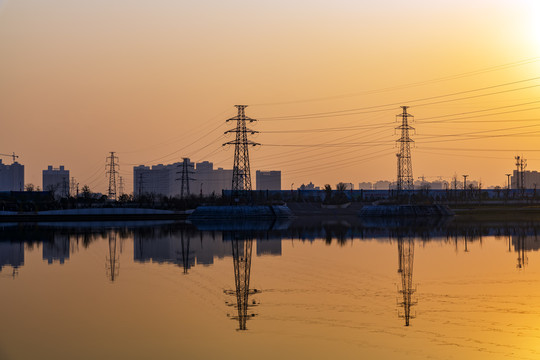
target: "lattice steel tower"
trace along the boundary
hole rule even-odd
[[[116,200],[117,198],[116,183],[116,179],[118,172],[119,165],[117,164],[118,158],[115,154],[115,152],[110,152],[110,156],[107,159],[107,165],[106,163],[107,170],[107,174],[109,178],[108,199]]]
[[[399,145],[399,152],[397,155],[397,190],[404,190],[413,189],[413,178],[411,156],[410,144],[414,142],[409,136],[409,131],[415,129],[409,125],[408,119],[414,117],[407,113],[408,106],[401,106],[403,112],[396,116],[402,118],[402,122],[400,126],[396,127],[397,130],[401,130],[401,137],[396,141]]]
[[[516,180],[517,188],[521,190],[522,190],[522,193],[526,187],[525,184],[525,170],[527,166],[527,160],[522,157],[524,156],[515,156],[517,170],[516,175]]]
[[[123,177],[121,176],[119,176],[119,194],[121,197],[124,193],[124,184]]]
[[[196,179],[189,177],[195,172],[192,170],[193,166],[190,162],[190,158],[183,158],[181,176],[180,181],[181,179],[181,184],[180,197],[184,199],[184,195],[189,196],[190,194],[190,181],[194,181]]]
[[[223,146],[228,145],[235,145],[235,150],[233,170],[232,191],[252,190],[252,186],[250,173],[249,146],[261,145],[248,139],[248,133],[252,135],[259,132],[246,128],[246,121],[253,122],[257,120],[245,116],[245,109],[248,105],[234,105],[238,110],[238,115],[225,121],[236,121],[237,125],[235,129],[228,130],[224,133],[236,133],[236,139],[223,144]]]

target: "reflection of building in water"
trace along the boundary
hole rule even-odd
[[[70,240],[68,234],[55,234],[52,241],[47,241],[43,242],[43,260],[47,260],[49,265],[58,260],[60,264],[64,264],[65,260],[70,258]]]
[[[257,256],[270,255],[282,256],[282,252],[281,239],[277,240],[273,240],[257,239]]]
[[[235,296],[236,304],[231,304],[236,307],[237,313],[231,318],[238,321],[240,327],[236,330],[247,330],[246,321],[255,316],[255,314],[247,312],[249,308],[257,304],[253,299],[250,304],[249,296],[259,292],[255,289],[250,289],[250,277],[252,253],[252,249],[253,239],[238,239],[234,234],[231,242],[232,248],[234,269],[235,281],[235,290],[226,291],[227,294]]]
[[[154,237],[152,236],[145,236],[135,233],[134,240],[134,260],[138,262],[144,262],[151,261],[159,263],[171,263],[183,266],[186,271],[197,263],[198,264],[209,265],[213,264],[215,258],[222,258],[226,256],[231,256],[231,249],[229,244],[223,242],[220,233],[215,234],[209,233],[199,233],[196,237],[192,234],[178,232],[178,233],[158,235]]]
[[[404,239],[400,237],[398,240],[398,272],[401,276],[401,285],[399,290],[400,298],[399,304],[403,309],[403,313],[399,313],[399,316],[405,319],[405,326],[409,326],[410,319],[415,317],[411,313],[411,307],[417,303],[412,296],[416,290],[413,287],[412,281],[414,254],[414,238]]]
[[[532,251],[540,251],[540,238],[536,235],[532,235],[528,236],[524,235],[512,235],[510,239],[511,246],[513,247],[515,252],[518,253],[517,264],[517,268],[522,268],[526,266],[528,262],[528,258],[526,253]]]
[[[0,271],[2,271],[2,268],[7,265],[11,266],[14,270],[14,275],[17,269],[24,264],[24,244],[22,243],[0,242]]]
[[[517,252],[519,249],[523,249],[526,251],[540,251],[540,237],[533,235],[512,235],[511,241],[515,251]]]
[[[109,232],[109,237],[108,241],[109,249],[108,255],[106,258],[106,270],[107,276],[111,282],[114,282],[116,278],[119,274],[120,265],[119,260],[119,256],[117,253],[117,238],[116,231]]]

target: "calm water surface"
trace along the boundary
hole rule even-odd
[[[359,223],[337,220],[324,222],[262,223],[143,224],[139,223],[8,225],[0,227],[0,300],[0,359],[299,359],[540,359],[540,228],[535,222],[474,224],[417,224]]]

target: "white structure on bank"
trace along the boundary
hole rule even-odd
[[[24,166],[15,161],[11,165],[7,165],[3,164],[0,158],[0,191],[24,191]]]
[[[43,170],[42,185],[42,189],[45,191],[51,191],[55,197],[65,197],[69,196],[69,170],[66,170],[62,165],[58,168],[53,168],[53,166],[49,165],[47,170]]]
[[[256,170],[256,190],[281,190],[281,171],[264,171]]]
[[[134,187],[133,192],[134,196],[149,194],[165,196],[180,196],[182,172],[182,162],[165,165],[162,164],[150,166],[146,166],[142,165],[134,167]],[[191,195],[209,195],[213,194],[220,196],[222,191],[231,189],[232,183],[232,170],[228,170],[221,168],[213,169],[213,163],[206,161],[194,164],[188,160],[191,171],[188,175],[191,179],[189,183]]]

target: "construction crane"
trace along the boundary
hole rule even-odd
[[[11,157],[13,158],[13,162],[17,161],[16,160],[16,158],[20,157],[17,155],[16,156],[14,152],[11,154],[0,154],[0,156],[4,156]]]

